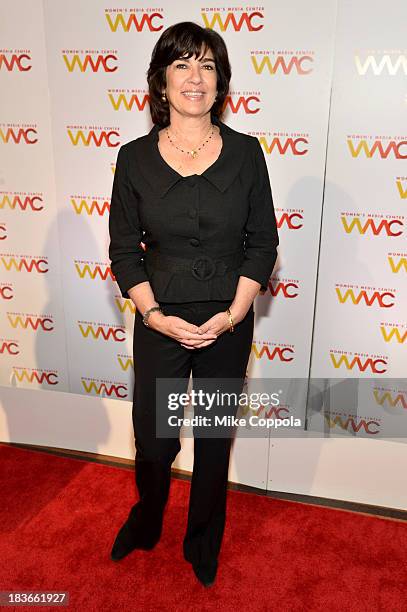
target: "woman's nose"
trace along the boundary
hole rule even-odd
[[[195,83],[200,83],[202,79],[200,66],[193,66],[192,69],[192,73],[190,74],[189,81]]]

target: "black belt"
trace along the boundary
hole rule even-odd
[[[159,270],[171,272],[180,272],[192,274],[197,280],[209,280],[214,276],[223,275],[228,271],[237,269],[241,264],[244,258],[244,252],[240,250],[228,255],[212,258],[211,256],[204,254],[199,255],[194,258],[178,257],[169,254],[146,249],[144,256],[148,267]]]

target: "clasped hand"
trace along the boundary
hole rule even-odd
[[[180,317],[169,315],[163,316],[159,323],[157,321],[157,329],[170,337],[174,338],[184,347],[190,349],[201,348],[209,345],[216,341],[217,337],[230,328],[228,315],[226,311],[222,311],[215,314],[200,326],[189,323]]]

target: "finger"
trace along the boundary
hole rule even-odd
[[[202,334],[189,332],[184,330],[179,330],[185,333],[181,334],[186,338],[194,339],[196,340],[209,339],[217,336],[214,332],[200,333]]]

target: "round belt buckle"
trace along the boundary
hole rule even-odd
[[[194,259],[192,263],[192,274],[196,279],[201,280],[208,280],[213,277],[216,271],[216,265],[212,258],[205,255],[201,255]]]

